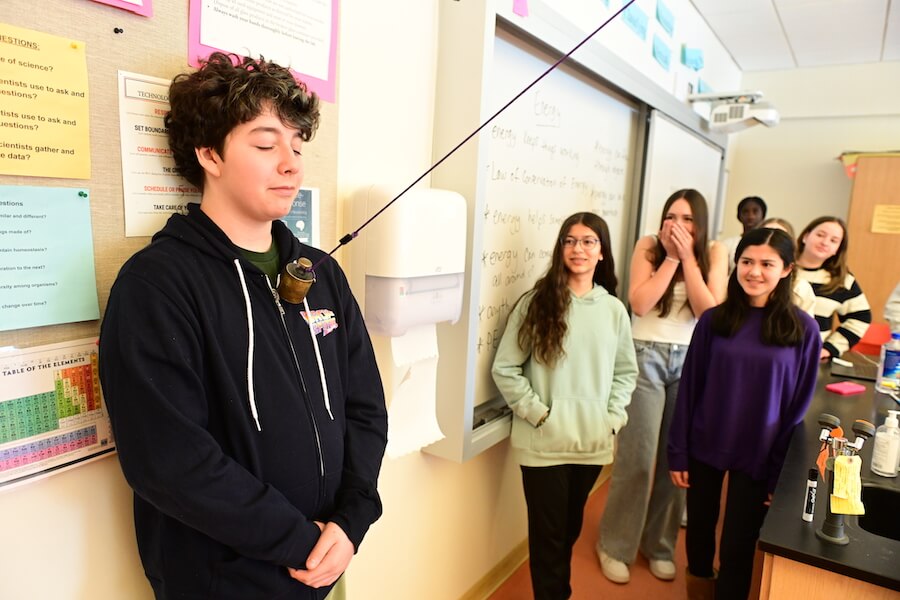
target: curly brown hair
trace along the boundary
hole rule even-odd
[[[177,173],[202,190],[205,173],[195,154],[195,148],[212,148],[222,156],[226,136],[238,125],[254,119],[267,109],[272,111],[285,125],[299,130],[303,141],[309,141],[313,137],[319,123],[319,98],[301,82],[297,81],[289,70],[263,58],[255,59],[215,51],[202,62],[197,71],[177,75],[172,81],[169,91],[170,110],[164,121],[168,131],[169,144],[173,152]]]

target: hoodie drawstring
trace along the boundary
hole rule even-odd
[[[254,344],[255,344],[252,308],[249,293],[239,259],[235,259],[234,263],[241,285],[244,297],[246,309],[248,328],[247,375],[248,394],[250,409],[258,431],[261,431],[257,407],[256,405],[253,378]]]
[[[313,323],[313,317],[306,298],[304,296],[303,303],[306,312],[307,320],[314,347],[315,354],[317,361],[324,398],[325,407],[331,419],[334,420],[330,404],[330,400],[322,361]]]

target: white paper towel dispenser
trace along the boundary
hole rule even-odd
[[[410,190],[368,225],[350,246],[352,277],[358,291],[360,276],[364,274],[363,314],[370,332],[391,337],[402,336],[410,327],[446,321],[456,322],[461,314],[466,250],[466,201],[459,193],[447,190],[423,188]],[[360,190],[351,198],[354,223],[362,223],[391,201],[403,187],[376,184]]]

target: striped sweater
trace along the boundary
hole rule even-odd
[[[862,338],[872,320],[872,316],[869,304],[857,281],[851,274],[847,274],[843,286],[828,294],[823,293],[822,289],[831,279],[831,275],[824,269],[806,269],[798,266],[797,277],[810,283],[816,295],[814,310],[814,316],[818,324],[823,340],[823,346],[833,357],[838,356],[850,349]],[[840,326],[832,332],[832,320],[836,313]]]

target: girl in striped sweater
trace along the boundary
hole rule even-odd
[[[847,227],[840,218],[825,215],[814,220],[804,228],[798,239],[799,252],[797,277],[810,283],[816,295],[814,315],[822,335],[823,345],[821,356],[823,360],[839,356],[851,348],[863,337],[872,319],[869,303],[858,283],[847,267],[846,260],[848,244]],[[839,324],[836,330],[832,331],[833,315],[838,317]]]

